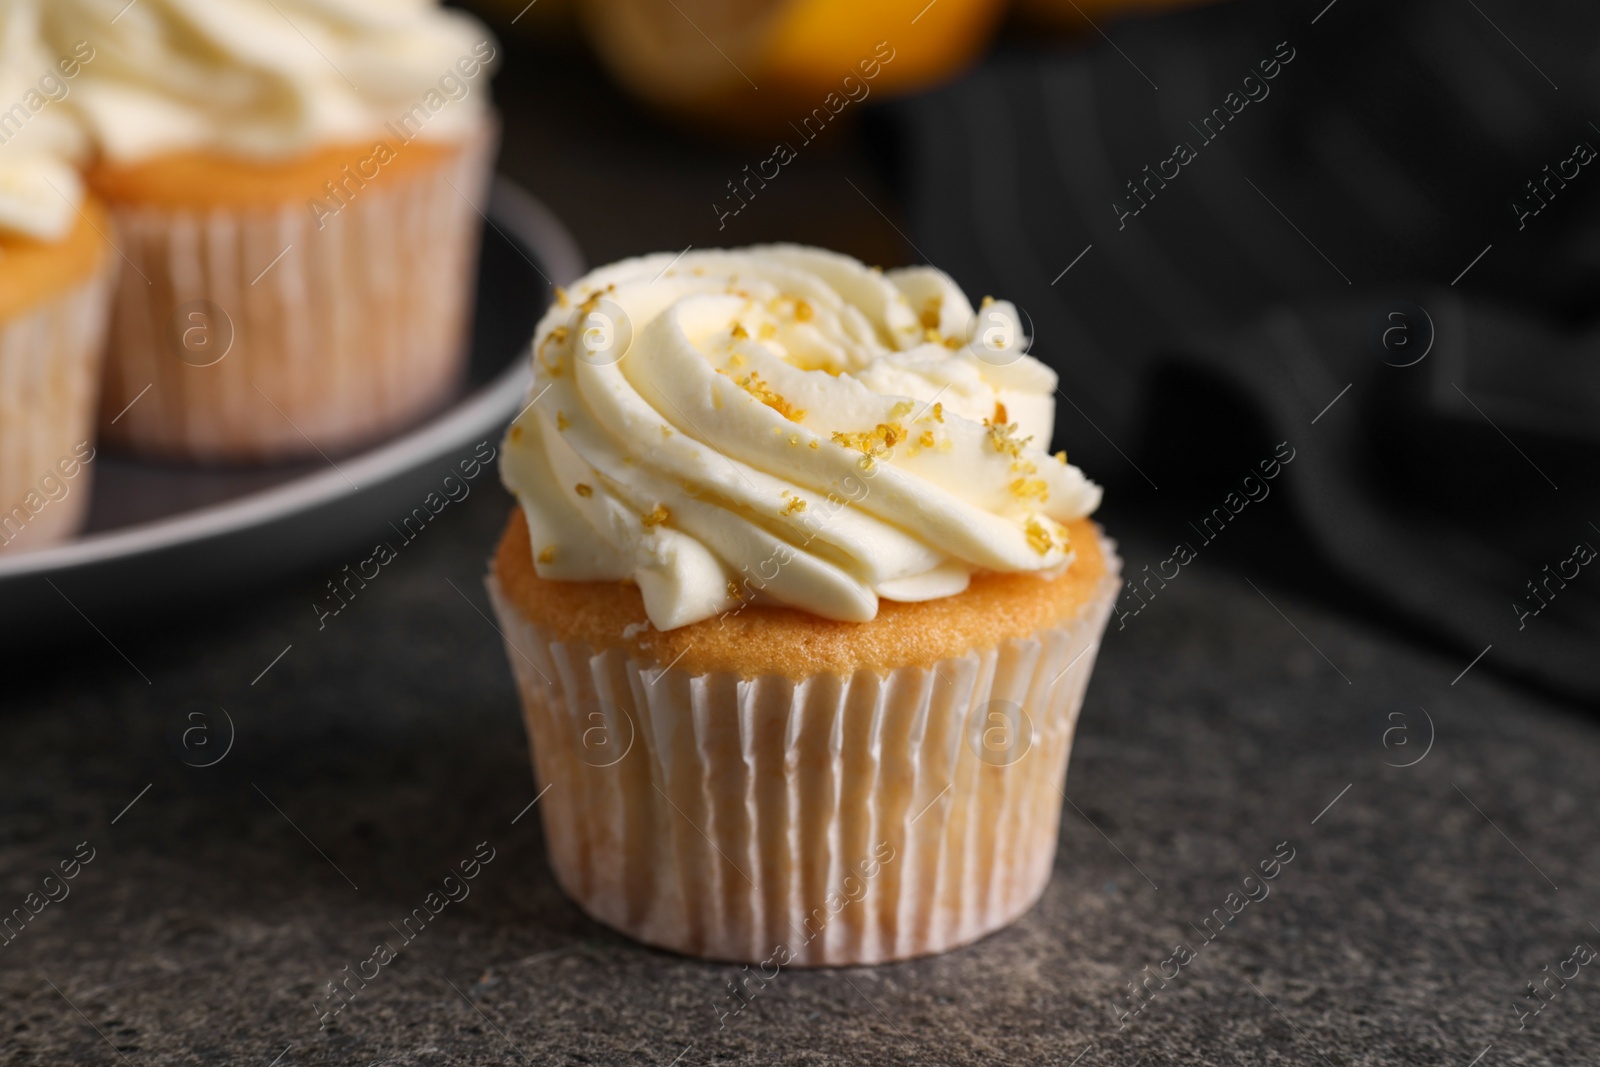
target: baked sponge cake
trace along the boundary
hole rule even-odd
[[[488,577],[524,706],[551,864],[564,890],[591,916],[644,942],[695,955],[771,965],[846,965],[915,957],[965,944],[1018,918],[1044,891],[1053,862],[1067,756],[1085,686],[1119,582],[1115,549],[1090,519],[1101,492],[1061,455],[1048,455],[1056,375],[1025,352],[1015,310],[1001,302],[974,308],[947,276],[926,267],[884,273],[816,248],[772,246],[633,259],[594,272],[560,295],[535,334],[533,401],[507,433],[501,473],[518,500]]]
[[[65,104],[88,45],[55,57],[41,37],[37,7],[29,3],[0,4],[0,98],[9,109],[0,113],[0,553],[47,546],[75,534],[87,512],[95,447],[94,416],[111,292],[120,263],[106,237],[111,226],[104,209],[87,194],[76,165],[87,147]]]
[[[146,456],[203,463],[274,462],[348,450],[395,432],[451,399],[465,367],[476,254],[497,127],[488,98],[497,45],[479,22],[430,0],[206,0],[146,0],[110,18],[100,0],[53,0],[43,8],[43,31],[56,49],[85,38],[97,52],[82,68],[68,100],[88,139],[87,183],[114,215],[118,244],[128,263],[117,292],[101,408],[101,430],[107,442]]]

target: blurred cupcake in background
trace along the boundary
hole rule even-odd
[[[94,456],[94,411],[110,297],[118,260],[102,236],[111,226],[103,209],[89,198],[72,160],[83,152],[83,139],[66,106],[95,51],[85,40],[71,42],[57,55],[39,38],[39,6],[32,0],[0,0],[0,510],[0,552],[36,548],[68,537],[80,526],[89,502],[89,468]]]
[[[84,69],[70,99],[92,141],[88,185],[111,209],[128,266],[118,290],[100,412],[106,441],[149,455],[206,462],[275,460],[347,449],[389,433],[448,400],[463,372],[480,215],[496,133],[488,92],[497,45],[478,22],[429,0],[69,0],[51,0],[44,27],[53,46],[91,38],[98,55]]]

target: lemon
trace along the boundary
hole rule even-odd
[[[859,102],[873,95],[911,92],[954,74],[982,52],[1007,4],[1002,0],[748,0],[583,0],[580,15],[598,54],[617,80],[643,99],[667,111],[746,131],[779,129],[820,107],[838,114],[840,101]]]

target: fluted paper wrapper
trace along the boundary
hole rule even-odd
[[[0,325],[0,510],[0,552],[26,550],[65,540],[79,530],[89,507],[92,464],[80,464],[72,478],[64,477],[58,465],[64,459],[79,462],[78,446],[95,439],[94,418],[111,295],[118,269],[114,255],[104,257],[93,275],[71,289]],[[65,487],[65,495],[52,500],[45,480],[48,475]]]
[[[1077,617],[1048,630],[924,668],[752,679],[660,668],[619,650],[562,642],[531,621],[488,579],[523,702],[550,862],[563,890],[593,918],[643,942],[695,956],[772,965],[831,966],[882,962],[940,952],[973,941],[1014,921],[1039,898],[1052,873],[1068,754],[1085,688],[1118,586],[1118,561],[1107,543],[1108,576]]]
[[[464,371],[470,303],[481,223],[478,207],[486,190],[494,133],[487,129],[434,166],[373,178],[336,214],[318,221],[303,197],[273,208],[196,211],[111,204],[129,263],[118,291],[101,413],[105,440],[146,455],[204,462],[268,461],[346,450],[401,428],[451,398]],[[109,421],[148,386],[150,391],[117,422]]]

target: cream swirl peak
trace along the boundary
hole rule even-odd
[[[83,39],[70,44],[59,58],[53,56],[40,34],[40,0],[0,0],[0,235],[47,241],[63,239],[72,229],[85,190],[74,163],[84,152],[84,135],[64,105],[84,64],[93,58],[94,50]]]
[[[976,571],[1059,573],[1073,558],[1063,523],[1093,512],[1101,492],[1061,455],[1048,456],[1057,375],[1021,350],[1015,310],[990,301],[977,313],[947,275],[928,267],[879,272],[845,256],[795,245],[634,258],[594,271],[561,295],[540,322],[534,341],[534,399],[508,431],[501,474],[526,512],[538,576],[558,580],[634,580],[654,626],[668,630],[736,609],[747,600],[787,605],[839,621],[870,621],[881,598],[917,602],[962,592]]]
[[[448,139],[467,136],[481,119],[488,91],[476,74],[496,53],[490,33],[468,15],[438,8],[437,0],[140,0],[49,0],[44,28],[54,47],[62,48],[79,39],[91,39],[100,55],[78,84],[72,100],[101,151],[114,162],[130,163],[173,152],[208,151],[267,161],[304,153],[332,144],[367,141],[412,114],[423,138]]]

